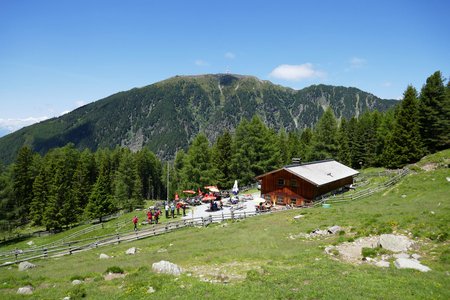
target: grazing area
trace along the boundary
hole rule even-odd
[[[61,257],[33,260],[35,267],[20,271],[16,265],[2,267],[0,274],[0,298],[5,299],[24,299],[17,291],[29,285],[32,292],[30,299],[62,299],[69,296],[73,299],[141,299],[145,298],[170,299],[226,299],[239,298],[304,299],[450,299],[450,250],[448,236],[450,220],[450,204],[448,193],[450,186],[450,151],[446,150],[425,159],[411,167],[412,172],[398,183],[388,189],[359,200],[335,203],[328,208],[319,207],[304,209],[292,209],[237,221],[229,221],[202,227],[184,228],[164,235],[91,250]],[[413,253],[420,256],[420,262],[431,269],[427,272],[396,268],[391,257],[389,267],[380,267],[361,261],[354,263],[339,258],[339,251],[329,254],[325,251],[327,247],[350,243],[362,237],[375,236],[384,234],[404,235],[414,242]],[[181,275],[172,275],[154,270],[153,264],[164,260],[178,266],[169,265]],[[342,229],[334,234],[318,235],[306,235],[317,229],[324,230],[336,225]],[[363,248],[362,256],[371,257],[389,250]],[[7,245],[0,250],[12,249],[15,245]],[[34,244],[39,244],[39,238],[33,238]]]

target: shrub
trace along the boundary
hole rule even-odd
[[[339,236],[341,236],[345,235],[345,231],[344,230],[340,230],[339,232]]]
[[[80,275],[75,275],[71,277],[70,280],[70,281],[79,280],[84,280],[84,277]]]
[[[354,242],[355,240],[355,238],[354,237],[350,237],[350,239],[349,237],[347,241],[350,242]]]
[[[450,249],[445,249],[441,254],[439,258],[441,262],[445,263],[446,264],[450,264]]]
[[[73,287],[69,290],[69,296],[71,300],[81,299],[87,296],[86,291],[84,287],[80,285],[77,285]]]
[[[369,257],[373,258],[373,257],[377,256],[378,252],[376,248],[363,247],[361,252],[363,257]]]
[[[123,274],[124,272],[124,271],[121,267],[115,266],[110,266],[112,267],[108,267],[105,273],[118,273]]]

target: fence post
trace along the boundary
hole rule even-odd
[[[246,219],[246,212],[244,210],[244,219]]]
[[[119,245],[120,243],[120,237],[118,233],[117,235],[117,241]]]
[[[224,220],[224,214],[222,210],[222,223]]]
[[[44,257],[48,257],[48,255],[47,248],[45,248],[43,249],[44,255]]]

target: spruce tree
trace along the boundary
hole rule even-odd
[[[330,107],[328,108],[319,120],[315,128],[313,136],[312,143],[311,160],[320,160],[330,158],[337,158],[338,147],[337,138],[337,130],[338,132],[337,122],[334,114]]]
[[[217,170],[217,180],[219,188],[230,189],[232,186],[234,181],[232,173],[233,142],[231,133],[227,129],[223,134],[218,137],[214,148],[213,149],[213,161],[215,165],[215,169]]]
[[[14,163],[12,178],[14,196],[15,202],[15,206],[13,210],[16,219],[23,223],[27,221],[30,206],[33,196],[32,192],[33,188],[33,183],[36,175],[33,164],[34,157],[31,149],[27,147],[22,147],[19,151],[15,164]]]
[[[338,131],[338,159],[341,163],[346,165],[349,166],[351,165],[351,156],[350,149],[349,145],[347,120],[344,118],[342,118]]]
[[[35,179],[33,185],[33,198],[30,207],[30,220],[36,225],[42,225],[42,221],[43,215],[48,199],[47,183],[45,177],[45,173],[42,171]]]
[[[444,80],[440,71],[438,71],[426,79],[426,83],[422,88],[420,96],[420,113],[419,117],[420,123],[421,136],[427,151],[431,153],[450,147],[450,101],[444,84]]]
[[[385,150],[385,158],[388,167],[395,168],[401,167],[409,163],[413,163],[421,158],[423,154],[423,148],[420,135],[420,130],[418,121],[419,111],[418,106],[417,93],[414,87],[408,86],[404,94],[404,98],[400,105],[395,121],[392,135]]]

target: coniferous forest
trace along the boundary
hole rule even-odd
[[[194,138],[187,150],[179,150],[172,162],[162,161],[147,148],[134,152],[126,148],[102,149],[93,152],[87,150],[80,151],[71,144],[50,150],[43,156],[26,147],[20,149],[13,164],[6,166],[0,165],[0,226],[4,229],[28,223],[56,230],[84,220],[103,217],[122,209],[130,210],[142,205],[145,199],[165,199],[167,191],[167,171],[170,175],[169,188],[171,196],[185,189],[197,189],[209,185],[217,185],[223,189],[230,189],[236,178],[243,185],[253,183],[256,176],[290,163],[293,158],[300,158],[303,162],[332,158],[354,168],[378,167],[399,168],[417,161],[426,154],[450,148],[450,81],[446,81],[438,70],[427,79],[420,92],[410,85],[406,89],[401,102],[394,108],[384,113],[376,111],[363,113],[357,117],[337,119],[330,107],[326,110],[315,127],[297,131],[286,131],[283,127],[277,132],[265,125],[257,115],[250,119],[242,119],[234,132],[223,131],[212,145],[203,132]]]

